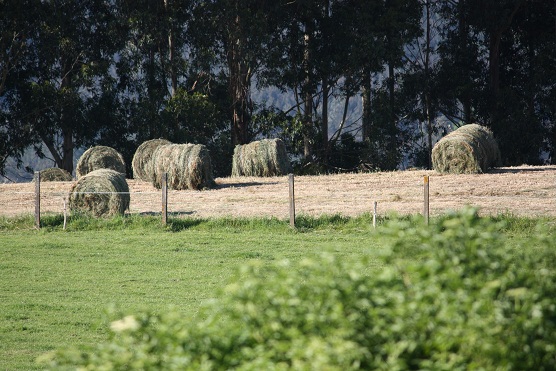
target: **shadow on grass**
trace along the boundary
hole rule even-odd
[[[161,213],[147,213],[119,215],[106,218],[99,218],[84,214],[76,214],[68,216],[66,220],[66,231],[108,230],[139,229],[167,230],[173,232],[177,232],[191,228],[205,222],[205,220],[195,219],[185,217],[193,213],[185,212],[168,213],[168,221],[165,228],[162,224]],[[64,227],[64,217],[61,213],[56,215],[46,215],[41,217],[41,230],[48,231],[62,230]],[[29,228],[34,228],[34,218],[26,218],[25,221]]]
[[[512,168],[496,168],[490,169],[489,173],[494,173],[498,174],[511,173],[513,174],[531,172],[535,172],[552,171],[556,170],[556,167],[552,166],[547,166],[549,167],[534,167]]]
[[[216,189],[235,188],[239,188],[255,186],[270,185],[275,185],[281,183],[279,182],[270,182],[266,183],[256,182],[248,182],[242,183],[236,182],[238,183],[219,184],[214,188]]]
[[[206,220],[189,218],[173,218],[169,219],[166,227],[168,231],[174,232],[178,232],[186,230],[199,225],[206,222]]]

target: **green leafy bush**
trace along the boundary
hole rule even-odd
[[[458,214],[447,216],[428,229],[406,220],[393,223],[387,229],[397,237],[386,255],[384,268],[371,268],[365,258],[356,261],[327,255],[318,259],[274,264],[253,263],[241,268],[235,281],[195,319],[183,318],[176,312],[163,314],[143,313],[112,322],[112,336],[109,342],[90,350],[62,350],[43,358],[53,369],[80,366],[86,369],[131,369],[200,370],[226,369],[249,370],[328,370],[363,369],[396,370],[419,369],[449,370],[468,369],[547,370],[556,368],[556,315],[555,239],[540,232],[526,246],[506,247],[502,224],[477,217],[475,210],[466,210]],[[408,260],[407,251],[416,249],[420,252]]]

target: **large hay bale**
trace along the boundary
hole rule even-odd
[[[122,155],[116,150],[110,147],[104,146],[94,146],[85,151],[78,161],[76,168],[76,177],[79,178],[97,169],[111,169],[124,174],[126,173],[125,161]]]
[[[152,156],[153,176],[152,182],[155,187],[160,188],[162,183],[162,177],[164,173],[168,173],[168,177],[167,184],[169,189],[180,190],[190,189],[199,190],[215,187],[215,182],[213,176],[212,165],[209,151],[204,145],[198,144],[168,144],[159,146],[154,151]]]
[[[264,177],[285,175],[291,171],[291,167],[284,143],[279,139],[265,139],[244,145],[237,145],[234,150],[232,169],[232,176],[255,176]]]
[[[124,214],[129,207],[130,199],[129,188],[124,175],[117,171],[110,169],[97,169],[83,176],[72,186],[69,199],[69,207],[71,211],[88,214],[98,217],[103,216],[110,216],[118,214]]]
[[[72,181],[73,179],[72,175],[67,171],[60,168],[55,167],[51,168],[44,169],[40,171],[40,178],[41,182],[45,182],[66,181]]]
[[[133,176],[134,178],[149,182],[152,182],[154,174],[152,157],[154,152],[158,147],[162,145],[171,144],[171,142],[165,139],[153,139],[144,142],[138,147],[134,155],[132,162]]]
[[[490,167],[500,166],[501,158],[498,146],[491,131],[487,128],[483,126],[475,124],[470,124],[461,127],[447,135],[437,142],[432,151],[432,161],[434,169],[441,173],[468,174],[485,173]]]

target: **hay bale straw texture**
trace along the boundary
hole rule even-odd
[[[432,161],[434,169],[441,173],[464,174],[474,174],[487,172],[489,168],[501,165],[501,158],[498,146],[491,131],[487,128],[483,126],[475,124],[470,124],[461,127],[447,135],[437,142],[432,151]]]
[[[69,204],[70,211],[80,213],[89,214],[96,217],[106,217],[124,213],[129,208],[130,200],[129,188],[124,175],[117,171],[110,169],[97,169],[79,178],[70,191]]]
[[[168,173],[168,180],[167,184],[169,189],[180,190],[200,190],[214,187],[215,183],[213,175],[211,159],[209,151],[204,145],[198,144],[169,144],[158,146],[152,154],[153,177],[153,185],[161,189],[163,173]]]
[[[237,145],[234,150],[232,169],[232,176],[253,176],[264,177],[285,175],[291,171],[291,167],[284,143],[279,139],[265,139],[244,145]]]
[[[162,145],[171,144],[171,142],[165,139],[154,139],[143,142],[138,148],[135,153],[132,161],[133,177],[137,179],[149,182],[152,182],[154,174],[152,157],[154,152],[158,147]]]
[[[110,147],[104,146],[94,146],[85,151],[78,161],[76,168],[76,177],[79,178],[95,170],[102,169],[111,169],[124,174],[126,173],[125,162],[123,156],[116,150]]]
[[[72,175],[67,171],[63,169],[54,167],[50,168],[44,169],[40,171],[40,176],[41,182],[45,182],[66,181],[72,181],[73,179]]]

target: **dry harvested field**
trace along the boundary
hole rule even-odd
[[[374,201],[378,202],[378,213],[382,215],[394,212],[401,214],[412,214],[421,213],[423,208],[423,184],[425,175],[430,176],[430,214],[436,215],[468,205],[479,207],[482,214],[510,213],[515,215],[556,217],[556,166],[522,166],[499,168],[487,174],[473,175],[442,175],[430,170],[422,170],[317,176],[295,176],[295,189],[296,211],[298,215],[342,214],[348,216],[355,216],[367,212],[372,212]],[[216,178],[218,188],[205,191],[168,191],[168,211],[173,215],[197,217],[229,216],[233,217],[272,216],[285,220],[289,216],[288,177],[269,178]],[[8,216],[34,213],[34,183],[0,184],[0,215]],[[130,213],[157,214],[161,209],[161,192],[148,183],[128,179],[131,195]],[[41,187],[41,212],[63,213],[64,201],[73,182],[42,182]]]

